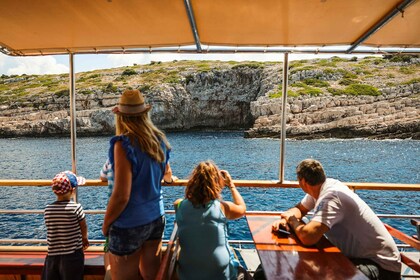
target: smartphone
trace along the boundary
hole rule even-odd
[[[278,229],[277,232],[278,233],[281,235],[290,235],[291,233],[290,232],[283,229]]]

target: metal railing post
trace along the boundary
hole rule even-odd
[[[69,90],[70,112],[70,122],[71,144],[71,154],[72,172],[77,174],[76,155],[76,105],[75,86],[75,82],[74,59],[74,54],[70,52],[69,57]],[[78,199],[78,193],[76,188],[75,198],[76,203]]]
[[[282,104],[281,127],[281,136],[280,159],[279,182],[282,183],[284,182],[285,156],[285,151],[286,129],[286,112],[287,98],[288,76],[288,52],[284,53],[283,70],[282,93]]]

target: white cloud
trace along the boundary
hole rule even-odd
[[[9,57],[5,55],[0,55],[0,73],[8,75],[34,74],[53,74],[68,73],[69,69],[67,65],[57,62],[56,58],[52,56],[26,57]]]

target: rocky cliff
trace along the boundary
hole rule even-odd
[[[138,88],[145,94],[147,102],[153,105],[151,116],[156,125],[166,131],[176,131],[196,129],[245,129],[245,137],[278,137],[280,133],[281,99],[281,64],[275,63],[193,62],[171,62],[104,70],[77,74],[76,86],[77,130],[78,135],[95,135],[112,134],[114,130],[114,117],[110,110],[114,107],[122,90],[128,87]],[[418,59],[394,62],[380,58],[367,58],[360,61],[334,58],[328,60],[299,61],[291,63],[287,110],[287,137],[305,138],[338,137],[413,138],[420,139],[420,74],[420,63]],[[11,77],[3,75],[0,80],[0,137],[64,135],[69,133],[70,124],[68,91],[66,89],[67,75],[26,76]]]

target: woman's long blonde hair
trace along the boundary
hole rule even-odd
[[[132,116],[116,115],[116,135],[127,135],[130,139],[133,146],[138,144],[141,150],[146,153],[152,158],[159,162],[165,162],[165,155],[161,146],[161,141],[164,141],[166,148],[170,150],[170,145],[164,133],[155,126],[150,119],[147,112],[137,116]]]
[[[193,171],[191,177],[188,182],[186,188],[185,193],[185,197],[192,202],[193,206],[198,206],[203,205],[208,202],[216,199],[220,198],[220,194],[222,190],[222,186],[220,184],[220,173],[219,169],[213,162],[209,161],[200,162],[197,166]]]

